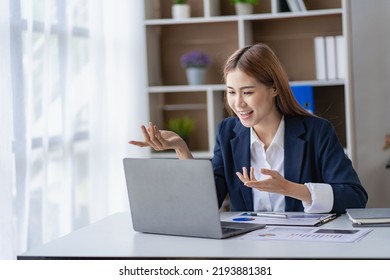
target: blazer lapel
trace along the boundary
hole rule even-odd
[[[231,147],[233,155],[234,165],[235,170],[242,172],[242,167],[250,168],[250,129],[246,128],[239,123],[238,122],[234,130],[237,136],[231,140]],[[253,203],[252,190],[249,188],[244,186],[238,178],[235,179],[240,182],[239,186],[245,205],[248,210],[253,210]]]
[[[305,129],[300,119],[296,117],[285,117],[285,140],[284,147],[285,151],[284,168],[284,176],[287,180],[295,182],[300,182],[301,177],[302,173],[302,166],[304,154],[305,145],[305,141],[298,136],[300,136],[305,133]],[[286,210],[293,208],[294,200],[286,196]]]

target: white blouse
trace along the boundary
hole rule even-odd
[[[284,141],[285,127],[284,116],[282,118],[274,138],[267,150],[264,149],[264,144],[257,136],[253,128],[251,128],[250,137],[251,164],[254,168],[255,176],[256,180],[265,180],[268,176],[260,173],[260,169],[263,168],[274,170],[280,173],[280,175],[284,177]],[[334,200],[332,188],[329,184],[306,182],[305,184],[312,196],[312,202],[311,204],[303,202],[302,201],[305,213],[326,213],[330,212],[333,206],[333,200]],[[285,202],[284,195],[268,192],[261,191],[252,188],[254,211],[281,212],[285,211]]]

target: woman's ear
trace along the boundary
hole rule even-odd
[[[274,84],[272,87],[273,91],[273,93],[274,95],[272,96],[277,96],[278,95],[276,86]]]

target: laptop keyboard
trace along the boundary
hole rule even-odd
[[[235,232],[239,229],[235,228],[227,227],[222,227],[222,233],[224,234],[233,233],[231,232]]]

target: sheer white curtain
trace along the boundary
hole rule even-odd
[[[10,52],[10,21],[8,1],[0,1],[0,43],[0,59],[1,63],[0,68],[0,129],[0,201],[0,259],[13,259],[16,251],[15,244],[13,237],[15,234],[13,225],[12,198],[12,168],[13,164],[12,145],[13,134],[12,125],[12,103],[11,80],[10,69],[11,65]]]
[[[16,254],[37,246],[117,211],[129,211],[122,162],[122,158],[127,156],[138,157],[148,156],[148,151],[129,146],[127,140],[140,137],[139,125],[147,121],[147,96],[144,90],[146,83],[144,31],[142,26],[143,14],[143,0],[2,0],[0,8],[1,72],[0,78],[1,92],[1,171],[0,184],[1,258],[14,258]]]
[[[90,157],[92,178],[91,179],[91,203],[93,219],[98,219],[107,212],[113,212],[128,204],[123,171],[122,160],[124,156],[142,157],[147,156],[147,151],[128,145],[128,140],[140,138],[140,125],[147,122],[148,99],[145,91],[146,79],[146,68],[144,34],[142,22],[143,18],[143,1],[113,0],[115,1],[103,1],[102,7],[94,4],[91,12],[102,15],[103,21],[100,20],[100,16],[93,16],[92,32],[91,37],[93,71],[103,71],[90,76],[98,78],[91,83],[95,95],[102,98],[92,98],[91,119],[96,121],[92,123],[90,134],[91,150]],[[105,42],[104,46],[99,45],[102,30],[105,37]],[[108,199],[108,203],[102,205],[101,201]],[[105,76],[102,80],[100,75]]]

